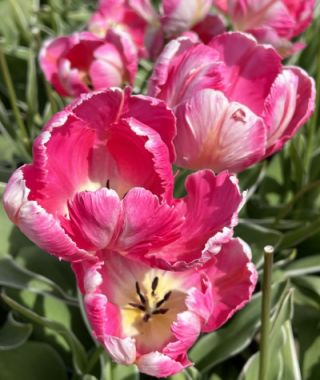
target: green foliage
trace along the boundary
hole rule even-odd
[[[264,246],[271,245],[276,249],[273,276],[270,342],[271,354],[268,380],[318,380],[320,376],[320,232],[320,103],[318,98],[314,116],[292,141],[287,143],[283,151],[239,175],[241,190],[248,190],[246,203],[242,210],[235,234],[248,242],[252,248],[254,261],[261,273]],[[1,289],[0,312],[0,380],[32,379],[87,380],[136,380],[150,378],[139,374],[135,366],[127,367],[113,364],[90,335],[90,329],[84,316],[82,303],[78,299],[74,276],[70,267],[37,248],[14,227],[0,205],[0,285]],[[0,72],[0,195],[12,171],[20,165],[31,160],[30,145],[47,120],[66,103],[44,80],[37,61],[40,46],[48,38],[82,29],[95,5],[95,1],[67,0],[0,0],[0,49],[7,64],[14,91],[16,111],[12,105],[12,98],[4,77]],[[252,301],[219,330],[201,337],[189,353],[196,366],[169,378],[172,380],[258,380],[261,315],[261,282]],[[320,7],[318,2],[315,20],[305,35],[307,49],[289,59],[288,63],[301,66],[317,79],[318,90],[320,86]],[[151,63],[142,60],[134,89],[137,93],[146,90],[145,81],[151,73]],[[184,195],[184,180],[188,172],[183,170],[176,175],[175,197]]]

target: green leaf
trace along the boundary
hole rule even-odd
[[[306,225],[302,227],[286,233],[287,234],[284,234],[282,239],[278,247],[276,247],[280,250],[281,249],[287,248],[294,247],[308,238],[320,232],[320,218],[317,218],[316,220],[312,222],[306,223]]]
[[[112,376],[114,380],[138,380],[139,378],[139,373],[137,367],[134,365],[128,366],[118,365],[113,365],[112,372]]]
[[[55,296],[56,297],[61,298],[74,305],[77,305],[77,300],[67,294],[54,282],[43,276],[30,271],[18,265],[10,258],[5,258],[0,260],[0,285],[17,289],[27,289],[30,291],[38,294]]]
[[[16,348],[22,345],[27,341],[31,334],[33,329],[31,324],[20,323],[15,320],[12,313],[9,313],[7,319],[7,320],[0,330],[0,350],[7,350]]]
[[[302,378],[305,380],[318,380],[320,371],[320,335],[319,312],[320,311],[305,305],[296,305],[294,319],[293,323],[296,334],[299,347],[299,360],[302,371]]]
[[[277,306],[273,316],[273,321],[269,339],[270,345],[269,351],[272,358],[268,367],[268,380],[283,380],[284,366],[284,358],[281,349],[285,345],[284,324],[291,319],[293,310],[293,289],[288,289],[283,295],[280,302]],[[259,370],[260,352],[257,352],[248,360],[239,376],[239,380],[255,380],[259,378]]]
[[[261,305],[261,291],[253,296],[251,300],[245,308],[236,314],[227,326],[216,331],[201,338],[194,347],[190,350],[190,359],[194,362],[196,367],[203,373],[208,371],[217,364],[235,355],[240,352],[249,345],[259,328],[261,323],[260,319]],[[287,283],[278,283],[272,286],[272,307],[276,305],[287,286]]]
[[[292,331],[291,322],[287,320],[284,325],[284,344],[281,349],[281,353],[283,360],[283,371],[281,380],[301,380],[301,374],[296,348]]]
[[[14,310],[22,315],[26,318],[35,323],[48,328],[56,332],[63,337],[69,346],[73,354],[73,358],[74,364],[76,370],[79,374],[84,373],[87,363],[86,353],[84,348],[78,339],[71,330],[67,328],[61,323],[54,321],[49,320],[37,314],[33,311],[25,307],[18,303],[8,296],[3,292],[1,296],[4,302],[8,305]]]
[[[292,262],[288,265],[285,268],[286,275],[289,277],[293,277],[320,272],[320,255],[314,255],[299,259]]]
[[[263,250],[266,245],[270,245],[275,246],[279,243],[282,238],[282,234],[278,231],[255,224],[246,220],[244,221],[240,219],[240,223],[235,229],[235,235],[240,237],[247,242],[250,246],[253,252],[253,260],[257,266],[261,265],[263,261]]]
[[[20,379],[37,380],[67,380],[68,378],[66,373],[66,369],[62,360],[58,354],[48,345],[44,343],[30,341],[19,347],[18,348],[6,351],[2,351],[0,355],[0,366],[1,380],[16,380]]]

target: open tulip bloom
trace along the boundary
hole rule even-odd
[[[87,314],[95,335],[116,362],[127,365],[136,364],[141,372],[154,376],[161,377],[169,376],[192,364],[187,357],[187,351],[195,342],[201,332],[210,332],[220,327],[238,310],[244,306],[250,299],[256,283],[257,276],[254,266],[251,262],[250,250],[246,244],[239,239],[233,239],[223,246],[222,250],[200,268],[178,272],[153,268],[111,252],[106,253],[104,260],[97,263],[82,262],[73,265],[78,277],[80,288],[84,294],[84,301]]]
[[[171,41],[163,51],[156,63],[149,85],[149,95],[162,99],[174,110],[177,120],[177,135],[174,141],[177,155],[176,164],[182,167],[192,169],[210,168],[217,172],[226,169],[235,172],[241,171],[281,149],[285,142],[289,140],[308,119],[313,112],[315,101],[315,88],[314,81],[303,69],[292,66],[282,66],[280,57],[270,45],[259,45],[251,35],[236,32],[218,35],[207,46],[184,37]]]

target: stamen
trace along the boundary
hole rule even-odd
[[[138,282],[136,281],[135,285],[136,287],[136,292],[138,295],[140,299],[141,303],[145,305],[146,304],[146,300],[142,293]]]
[[[135,303],[129,302],[128,304],[133,307],[143,311],[145,311],[145,307],[142,305]]]
[[[159,308],[161,309],[157,309],[152,312],[152,314],[163,314],[168,313],[166,312],[170,309],[166,308]]]
[[[109,190],[110,188],[110,180],[108,179],[106,183],[106,186]]]
[[[156,304],[156,308],[160,307],[160,306],[170,298],[172,291],[167,292],[164,296],[163,299],[157,302]]]
[[[145,322],[149,322],[148,321],[151,317],[151,315],[149,314],[145,314],[143,318],[144,323]]]
[[[152,286],[152,291],[151,295],[154,296],[159,282],[159,278],[157,276],[153,279],[152,283],[151,288]]]

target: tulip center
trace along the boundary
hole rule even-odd
[[[128,305],[143,312],[142,320],[147,323],[154,315],[163,315],[167,313],[170,309],[165,307],[165,304],[169,299],[173,291],[166,292],[164,296],[160,299],[157,295],[156,291],[160,279],[156,276],[153,280],[151,285],[152,289],[150,298],[142,292],[138,280],[135,284],[136,288],[136,292],[139,298],[140,303],[133,302],[129,302]]]
[[[162,276],[159,270],[152,270],[152,274],[149,272],[145,277],[135,281],[130,298],[125,299],[128,301],[121,307],[122,321],[122,326],[124,335],[134,337],[138,348],[139,352],[149,352],[153,350],[160,350],[169,342],[172,337],[171,327],[173,322],[177,320],[177,314],[186,309],[185,301],[186,293],[180,286],[177,280],[168,276]]]

